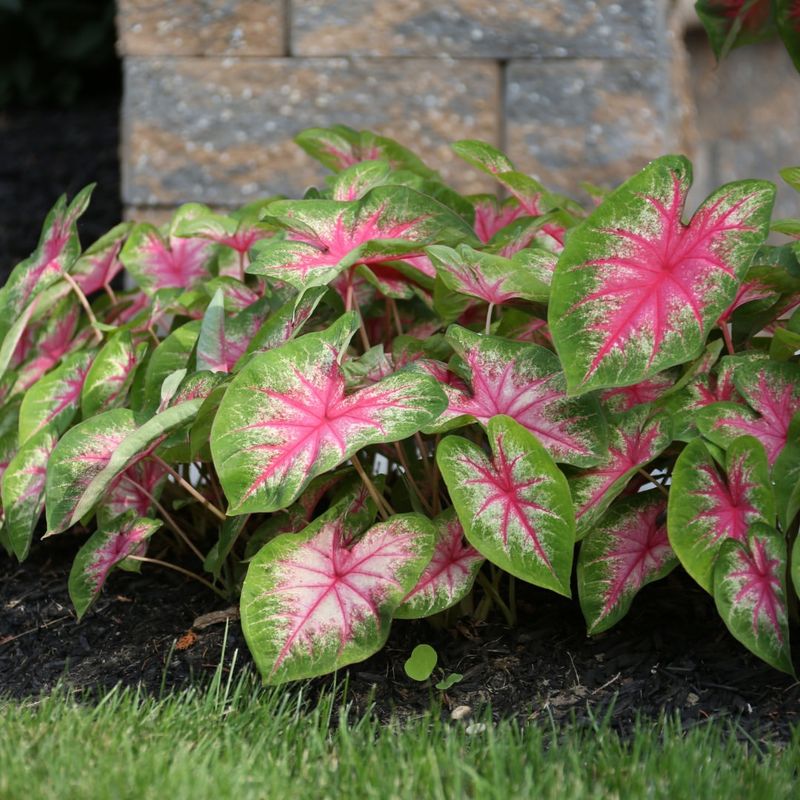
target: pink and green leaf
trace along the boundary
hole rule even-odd
[[[116,567],[125,566],[125,561],[132,556],[143,555],[147,541],[163,524],[159,521],[139,517],[134,513],[128,513],[99,528],[85,543],[78,552],[73,563],[68,582],[69,595],[80,620],[100,593],[109,575]]]
[[[280,279],[300,289],[328,284],[347,268],[359,264],[373,266],[404,257],[421,255],[428,244],[472,241],[473,235],[467,224],[453,212],[433,199],[406,187],[382,186],[369,191],[361,200],[349,202],[326,200],[278,201],[270,206],[270,221],[286,229],[289,240],[262,242],[256,249],[257,255],[247,272]]]
[[[733,636],[760,658],[776,668],[793,675],[794,671],[791,659],[786,592],[787,554],[784,536],[769,526],[757,523],[750,530],[745,541],[729,540],[722,547],[715,565],[713,578],[714,596],[718,612]]]
[[[136,429],[133,412],[128,409],[120,408],[105,412],[80,422],[64,434],[55,447],[47,465],[46,488],[46,508],[48,533],[58,533],[71,527],[75,509],[91,481],[108,463],[121,442]]]
[[[189,289],[203,280],[211,277],[210,270],[214,252],[213,244],[205,239],[191,239],[168,235],[164,236],[156,227],[148,223],[140,223],[133,228],[120,254],[121,261],[143,291],[150,295],[160,289],[171,288]]]
[[[229,385],[211,432],[211,451],[232,514],[274,511],[293,503],[311,479],[337,466],[365,446],[406,438],[432,422],[444,408],[445,399],[432,377],[410,372],[396,373],[375,384],[352,394],[345,394],[345,380],[339,361],[358,324],[352,312],[322,333],[309,334],[273,350],[252,357]]]
[[[26,259],[14,268],[0,292],[0,338],[5,335],[34,297],[52,285],[68,271],[80,253],[80,246],[77,229],[77,221],[87,208],[94,185],[90,185],[80,191],[68,206],[66,196],[60,197],[46,218],[36,250]]]
[[[46,427],[33,435],[25,441],[8,464],[2,475],[2,501],[5,528],[14,553],[20,562],[27,556],[35,529],[44,507],[45,497],[45,480],[47,464],[57,441],[57,432],[51,427]]]
[[[354,542],[347,541],[342,518],[324,515],[299,534],[283,534],[268,542],[251,561],[242,591],[241,604],[242,628],[257,665],[266,682],[273,684],[325,674],[343,666],[363,660],[381,648],[387,639],[393,614],[416,583],[432,554],[434,535],[432,523],[420,514],[407,514],[394,517],[369,529],[363,536]]]
[[[177,370],[187,368],[190,358],[195,350],[202,324],[201,320],[193,320],[173,330],[155,349],[149,359],[145,368],[143,390],[145,407],[148,411],[155,412],[161,402],[161,388],[165,379]]]
[[[695,8],[708,36],[711,45],[718,59],[724,58],[732,48],[759,41],[775,31],[775,22],[771,8],[772,0],[697,0]]]
[[[98,508],[98,520],[101,524],[132,510],[141,518],[152,513],[167,477],[167,470],[156,460],[145,458],[135,463],[114,480]]]
[[[788,430],[787,443],[774,463],[772,471],[772,478],[774,485],[778,519],[781,530],[788,531],[800,509],[800,411],[792,419]]]
[[[787,443],[790,424],[794,415],[800,411],[800,364],[755,358],[733,360],[733,380],[736,390],[747,401],[748,406],[727,402],[714,403],[703,408],[697,413],[697,425],[706,437],[723,448],[740,436],[747,435],[757,438],[765,446],[770,466],[774,464]]]
[[[85,380],[95,355],[90,352],[79,352],[66,358],[62,364],[39,380],[26,392],[20,408],[19,427],[20,442],[24,442],[31,436],[49,426],[59,435],[68,428],[80,406],[81,394]]]
[[[726,452],[724,469],[716,463],[701,438],[695,439],[682,452],[675,464],[671,479],[667,524],[670,543],[687,572],[710,594],[713,590],[714,563],[723,545],[729,539],[746,543],[748,531],[755,523],[773,524],[775,516],[775,502],[765,450],[756,439],[746,436],[735,439]]]
[[[725,185],[706,200],[687,225],[681,220],[691,180],[691,164],[683,157],[665,156],[654,161],[612,193],[583,223],[572,231],[555,270],[548,313],[554,344],[565,368],[570,394],[634,384],[698,356],[712,327],[732,301],[754,255],[766,237],[776,187],[765,181],[742,181]]]
[[[256,242],[273,234],[269,227],[248,215],[238,219],[233,215],[225,215],[214,213],[207,207],[198,203],[190,203],[182,206],[177,210],[172,221],[172,229],[175,237],[208,240],[230,249],[244,257]],[[260,204],[262,208],[268,206],[268,201]]]
[[[575,505],[575,513],[578,539],[583,538],[606,511],[611,503],[626,487],[637,471],[659,456],[672,442],[670,420],[665,414],[651,415],[645,408],[637,408],[614,420],[609,426],[609,437],[607,453],[599,464],[579,472],[570,478],[570,486]]]
[[[514,300],[522,299],[537,302],[546,302],[549,294],[549,286],[537,278],[533,271],[520,269],[513,261],[504,257],[478,251],[466,245],[461,245],[456,249],[440,245],[435,245],[425,249],[444,284],[452,291],[476,298],[492,305],[502,305]]]
[[[462,437],[448,436],[440,444],[436,453],[436,460],[468,540],[488,560],[521,579],[568,596],[575,535],[574,513],[568,484],[546,449],[531,433],[509,417],[496,416],[487,423],[491,455],[487,455],[482,447]]]
[[[626,615],[637,593],[646,585],[665,576],[677,566],[678,561],[669,544],[666,527],[666,500],[658,491],[637,494],[615,504],[582,542],[577,565],[577,579],[580,603],[590,634],[600,633],[610,628]]]
[[[471,386],[469,390],[446,384],[441,386],[448,398],[448,409],[437,419],[435,427],[437,431],[468,423],[473,418],[485,426],[494,415],[503,414],[512,418],[536,435],[555,460],[585,467],[598,462],[605,442],[605,429],[596,401],[591,398],[570,399],[566,396],[564,376],[557,357],[550,351],[537,345],[513,342],[495,336],[482,336],[455,325],[448,329],[447,340],[463,361]]]
[[[87,249],[74,263],[68,271],[85,295],[89,295],[109,285],[113,279],[123,268],[119,255],[125,240],[133,223],[123,222],[111,229]]]
[[[135,344],[129,331],[123,331],[111,337],[97,354],[87,372],[81,394],[81,408],[84,419],[124,404],[138,367],[142,362],[147,349],[146,343]]]
[[[412,590],[408,593],[395,613],[395,618],[408,619],[428,617],[452,607],[468,594],[484,561],[483,556],[473,547],[465,542],[463,528],[454,510],[450,509],[432,520],[437,531],[432,558]]]

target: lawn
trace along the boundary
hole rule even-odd
[[[729,722],[710,722],[684,732],[676,719],[639,724],[634,735],[624,740],[600,719],[589,725],[545,726],[509,720],[492,725],[489,714],[470,723],[454,722],[436,706],[423,716],[384,726],[368,715],[357,717],[347,711],[346,691],[329,692],[314,704],[304,688],[263,689],[246,676],[229,685],[219,673],[210,687],[184,690],[157,699],[129,689],[113,690],[92,704],[62,689],[36,702],[0,701],[0,797],[4,800],[147,799],[350,798],[570,798],[758,798],[762,800],[797,797],[800,790],[800,729],[786,745],[760,743]]]

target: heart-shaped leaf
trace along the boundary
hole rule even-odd
[[[739,436],[748,435],[755,437],[764,445],[770,465],[774,464],[787,442],[789,429],[793,416],[800,411],[800,364],[773,361],[765,359],[733,359],[733,381],[738,392],[747,402],[747,406],[731,403],[716,403],[701,409],[697,415],[697,425],[706,437],[719,446],[726,447]]]
[[[499,337],[479,335],[458,326],[451,326],[447,333],[447,340],[465,363],[471,386],[471,393],[454,385],[441,385],[448,398],[448,408],[436,421],[435,430],[443,430],[468,423],[472,417],[485,426],[494,415],[503,414],[512,418],[536,435],[556,460],[581,466],[593,464],[599,460],[605,437],[604,426],[595,399],[567,399],[563,373],[557,358],[551,351],[537,345],[511,342]]]
[[[79,619],[83,616],[90,606],[100,593],[111,571],[118,566],[123,566],[126,559],[143,553],[147,540],[163,525],[160,521],[137,517],[135,513],[128,513],[99,529],[88,539],[78,552],[73,563],[68,582],[69,594]]]
[[[549,286],[538,279],[531,270],[523,270],[510,259],[475,250],[466,245],[461,245],[456,249],[439,245],[427,247],[426,251],[446,287],[452,291],[479,299],[491,305],[502,305],[518,298],[538,302],[546,302],[549,295]]]
[[[110,285],[111,281],[123,268],[119,256],[124,242],[133,224],[125,221],[111,229],[87,249],[74,263],[68,271],[85,295],[89,295]]]
[[[80,246],[77,229],[77,221],[87,208],[94,185],[90,185],[80,191],[68,206],[65,196],[61,196],[46,217],[37,247],[33,254],[14,268],[0,293],[0,338],[5,335],[35,295],[40,294],[59,279],[70,268],[80,252]]]
[[[349,202],[326,200],[280,201],[270,205],[270,220],[286,228],[290,240],[262,242],[257,246],[255,259],[248,269],[250,273],[266,275],[285,281],[299,289],[328,284],[345,269],[356,264],[376,265],[402,257],[422,254],[427,244],[472,241],[472,232],[460,217],[431,198],[406,187],[384,186],[372,190],[360,200]]]
[[[613,424],[609,426],[609,442],[606,456],[598,465],[579,472],[570,479],[570,486],[576,509],[575,513],[578,538],[583,538],[607,509],[611,503],[624,489],[637,470],[649,463],[668,447],[672,440],[668,416],[661,414],[653,416],[645,409],[639,408],[615,419]]]
[[[123,331],[111,337],[95,357],[86,375],[81,394],[81,407],[84,418],[116,407],[122,404],[125,400],[134,378],[136,370],[144,357],[147,347],[146,343],[135,344],[129,331]]]
[[[437,530],[432,559],[415,586],[405,597],[401,606],[395,613],[396,618],[411,619],[431,616],[453,606],[468,594],[484,560],[483,556],[473,547],[464,543],[464,529],[452,508],[432,520]]]
[[[448,436],[439,445],[436,455],[437,462],[468,540],[488,560],[519,578],[568,596],[575,534],[574,511],[567,481],[543,446],[532,434],[509,417],[497,416],[488,422],[488,436],[491,448],[491,458],[478,445],[462,437]]]
[[[775,505],[766,454],[762,445],[754,438],[746,436],[733,441],[725,455],[725,470],[718,466],[701,439],[696,439],[687,446],[676,461],[671,478],[668,517],[668,530],[670,543],[685,569],[707,592],[712,593],[714,564],[721,547],[727,539],[746,542],[749,528],[756,522],[771,524],[775,517]]]
[[[250,342],[269,315],[269,299],[260,300],[230,317],[226,316],[223,289],[218,289],[208,306],[203,318],[197,343],[197,370],[229,373],[247,349]]]
[[[420,644],[415,647],[410,656],[404,663],[404,670],[407,676],[413,680],[420,682],[428,680],[433,672],[438,661],[438,655],[435,649],[427,644]]]
[[[68,427],[78,409],[85,379],[95,354],[87,352],[81,352],[68,357],[63,364],[42,378],[28,390],[24,397],[20,408],[19,427],[20,442],[24,442],[31,436],[49,426],[53,428],[58,435]]]
[[[715,565],[713,577],[714,597],[718,611],[732,635],[760,658],[781,671],[794,674],[791,657],[786,599],[786,545],[783,535],[768,526],[757,523],[750,530],[746,541],[727,540],[722,547]]]
[[[691,164],[683,157],[665,156],[654,161],[608,196],[589,218],[571,232],[554,274],[548,315],[553,340],[564,367],[570,393],[579,394],[593,389],[634,384],[698,355],[712,326],[732,301],[756,250],[766,238],[776,187],[765,181],[743,181],[727,184],[709,197],[686,226],[682,221],[683,206],[691,183]]]
[[[645,492],[621,501],[614,505],[582,542],[577,565],[577,579],[580,603],[590,634],[599,633],[613,626],[627,613],[635,596],[643,586],[668,574],[679,563],[668,541],[666,525],[666,501],[659,492]]]
[[[144,517],[152,513],[155,507],[155,502],[160,494],[167,477],[167,470],[155,460],[146,458],[137,462],[123,472],[111,485],[98,510],[98,519],[101,524],[109,522],[119,516],[133,510],[137,516]]]
[[[47,427],[29,437],[10,461],[2,475],[2,502],[6,531],[15,556],[21,561],[27,556],[35,528],[44,507],[46,469],[57,440],[57,432],[51,427]]]
[[[162,234],[156,227],[148,223],[140,223],[133,228],[120,254],[120,259],[142,290],[150,295],[159,289],[172,288],[189,289],[204,278],[210,278],[210,267],[214,252],[213,244],[205,239],[191,239]]]
[[[345,540],[343,518],[323,516],[299,534],[282,534],[265,545],[251,562],[242,590],[241,605],[242,627],[254,659],[266,681],[273,684],[319,675],[364,659],[381,648],[388,637],[392,616],[409,590],[414,586],[432,554],[434,531],[430,521],[418,514],[405,514],[374,526],[354,543]]]
[[[364,446],[405,438],[431,422],[443,410],[445,398],[431,377],[408,372],[397,373],[355,393],[346,396],[344,375],[340,366],[343,351],[358,326],[355,315],[349,313],[323,333],[310,334],[250,359],[228,388],[212,428],[211,445],[213,460],[233,514],[274,511],[292,503],[312,478],[337,466]]]

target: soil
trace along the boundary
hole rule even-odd
[[[727,633],[709,597],[678,570],[667,579],[644,589],[626,618],[610,632],[588,639],[577,603],[534,589],[523,593],[518,602],[520,622],[514,630],[493,619],[478,626],[465,617],[451,630],[436,630],[428,622],[395,621],[387,646],[372,658],[343,670],[337,681],[349,680],[348,697],[362,711],[372,701],[379,718],[414,715],[428,708],[439,692],[405,677],[403,665],[416,643],[429,642],[440,654],[436,679],[455,672],[464,678],[441,697],[444,716],[455,706],[468,705],[477,714],[489,704],[496,718],[516,715],[526,720],[586,720],[607,714],[616,730],[629,733],[637,716],[648,718],[679,712],[683,726],[690,727],[719,716],[737,720],[739,734],[786,741],[800,721],[800,683],[755,659]],[[197,618],[227,605],[202,586],[175,574],[147,566],[141,576],[117,571],[110,579],[104,595],[80,623],[76,622],[65,586],[75,542],[49,542],[37,545],[23,565],[0,555],[0,694],[23,699],[51,690],[59,680],[87,695],[119,683],[154,693],[208,679],[223,658],[227,671],[236,650],[236,670],[253,668],[238,621],[231,619],[224,653],[225,624],[192,627]],[[331,686],[330,677],[311,682],[315,690]]]
[[[35,249],[44,219],[57,198],[65,192],[71,197],[84,186],[93,182],[97,183],[91,205],[78,224],[84,248],[121,220],[119,164],[119,95],[113,94],[105,97],[93,98],[69,109],[47,108],[0,110],[0,284],[4,283],[11,269]]]

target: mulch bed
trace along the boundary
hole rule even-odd
[[[517,715],[526,720],[584,720],[608,714],[615,729],[629,733],[637,716],[653,718],[679,711],[684,726],[690,727],[721,715],[739,721],[741,734],[786,741],[800,720],[800,684],[754,658],[732,639],[717,616],[712,600],[680,572],[643,590],[629,615],[611,631],[589,639],[576,603],[539,590],[522,591],[519,626],[511,631],[497,619],[476,626],[466,618],[452,630],[436,630],[428,622],[395,622],[387,647],[375,656],[340,673],[338,681],[349,681],[348,697],[362,710],[373,698],[380,719],[421,713],[439,693],[404,676],[403,663],[417,643],[428,642],[438,650],[441,675],[457,671],[465,677],[443,696],[442,714],[461,704],[478,710],[490,704],[496,717]],[[49,691],[60,680],[88,694],[121,683],[155,693],[209,678],[223,657],[224,623],[193,630],[195,618],[226,606],[214,594],[180,576],[146,566],[143,575],[114,573],[105,594],[81,622],[77,623],[65,588],[74,542],[36,545],[30,559],[21,565],[6,556],[0,557],[0,694],[21,699]],[[237,649],[237,669],[253,668],[237,619],[229,623],[225,664]],[[312,682],[317,690],[332,685],[329,677]]]

